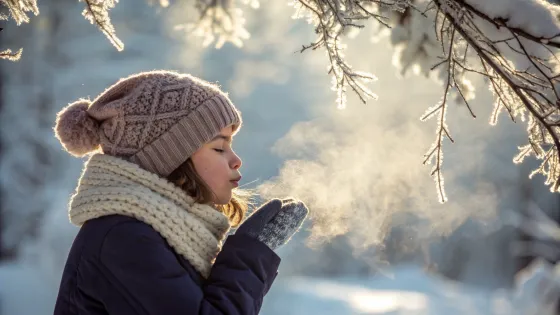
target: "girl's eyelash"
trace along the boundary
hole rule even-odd
[[[214,149],[215,151],[221,153],[225,151],[221,149]]]

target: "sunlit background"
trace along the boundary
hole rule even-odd
[[[488,123],[493,101],[484,81],[473,77],[477,97],[470,103],[478,118],[473,119],[464,104],[451,105],[448,121],[455,143],[445,142],[444,172],[448,203],[440,204],[429,166],[422,165],[423,155],[435,139],[436,121],[420,122],[420,116],[443,96],[440,83],[411,71],[403,77],[394,61],[395,50],[388,38],[369,28],[348,42],[347,60],[357,69],[372,72],[380,79],[369,86],[380,98],[363,105],[350,93],[347,109],[337,109],[327,70],[327,58],[322,50],[299,53],[300,46],[314,40],[313,28],[301,20],[292,20],[293,9],[283,1],[268,1],[256,9],[246,6],[247,30],[252,34],[240,49],[228,43],[221,48],[203,47],[200,39],[189,37],[174,27],[192,17],[190,8],[153,6],[123,1],[110,13],[117,32],[126,49],[118,53],[98,30],[80,15],[83,5],[74,0],[40,2],[41,14],[22,26],[4,21],[0,40],[1,48],[25,48],[20,62],[0,61],[0,315],[35,315],[52,314],[62,269],[77,228],[68,223],[67,202],[75,187],[84,161],[67,155],[51,132],[56,113],[64,106],[80,97],[94,97],[119,78],[144,70],[165,69],[186,72],[220,84],[243,114],[244,126],[235,139],[234,148],[243,160],[243,187],[255,189],[263,198],[293,196],[303,199],[311,208],[312,215],[300,233],[278,252],[282,258],[279,276],[265,299],[261,314],[510,314],[507,293],[524,261],[510,254],[510,243],[519,237],[509,218],[528,207],[538,207],[558,221],[560,213],[560,197],[549,192],[542,177],[527,178],[537,161],[514,165],[511,159],[526,140],[525,123],[513,124],[505,114],[493,128]]]

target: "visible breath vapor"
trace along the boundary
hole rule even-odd
[[[451,199],[447,204],[439,204],[428,169],[421,164],[421,157],[433,135],[414,116],[414,112],[407,113],[394,107],[382,107],[380,103],[373,106],[354,106],[343,111],[333,110],[325,117],[312,121],[296,124],[288,134],[275,145],[273,151],[286,160],[277,177],[259,186],[258,191],[265,197],[292,195],[305,201],[311,209],[311,237],[312,245],[346,233],[357,250],[381,244],[388,230],[399,216],[410,213],[422,220],[422,226],[416,228],[419,238],[428,238],[434,233],[440,235],[449,232],[469,217],[483,217],[494,213],[496,206],[495,193],[491,184],[479,182],[467,191],[465,187],[454,181],[455,175],[468,171],[476,161],[482,159],[482,145],[471,147],[469,151],[474,154],[466,156],[470,163],[459,161],[448,162],[445,170]]]
[[[444,204],[439,203],[429,166],[422,165],[424,154],[436,137],[436,122],[423,122],[419,120],[425,110],[443,97],[441,85],[436,82],[417,77],[400,78],[391,62],[392,50],[380,48],[390,43],[385,39],[372,45],[366,38],[372,35],[364,31],[351,40],[347,40],[350,49],[345,52],[347,60],[356,68],[375,73],[379,78],[372,90],[379,95],[379,100],[364,105],[351,97],[347,109],[337,110],[330,91],[318,91],[312,86],[324,84],[309,74],[309,87],[302,87],[302,92],[314,105],[310,107],[316,119],[298,123],[273,147],[273,152],[286,161],[279,169],[278,176],[258,186],[257,191],[265,198],[290,195],[300,198],[307,203],[311,211],[309,244],[320,244],[339,235],[346,235],[357,253],[377,245],[382,245],[392,227],[405,227],[416,243],[429,242],[433,237],[451,233],[468,218],[487,223],[488,233],[496,227],[493,220],[501,208],[511,206],[504,200],[519,182],[519,173],[511,161],[512,154],[523,137],[523,126],[504,123],[491,127],[488,123],[492,108],[492,97],[487,89],[487,83],[476,79],[472,83],[478,86],[476,99],[471,103],[479,119],[473,120],[465,105],[451,104],[446,121],[456,142],[444,141],[444,156],[443,170],[449,200]]]

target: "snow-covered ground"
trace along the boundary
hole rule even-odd
[[[282,279],[272,289],[269,298],[265,301],[262,313],[266,315],[286,314],[299,315],[317,313],[328,315],[348,315],[352,314],[418,315],[423,314],[438,315],[457,314],[482,315],[517,314],[521,315],[538,314],[553,314],[550,308],[546,309],[540,302],[546,287],[546,279],[550,279],[550,270],[538,263],[525,278],[520,278],[516,290],[485,290],[479,287],[471,287],[443,279],[434,275],[425,273],[419,267],[409,266],[395,269],[390,277],[325,279],[300,277]]]
[[[36,268],[31,264],[17,263],[14,262],[10,263],[4,263],[0,265],[0,315],[33,315],[53,314],[54,304],[57,292],[53,289],[51,282],[44,280],[44,273],[38,272]]]
[[[457,310],[477,310],[478,315],[487,307],[486,294],[470,292],[459,287],[424,274],[418,268],[408,267],[395,272],[394,278],[369,278],[365,279],[349,278],[336,279],[301,277],[279,278],[268,295],[261,313],[265,315],[286,314],[298,315],[317,313],[328,315],[371,314],[399,314],[403,312],[407,314],[449,314]],[[10,286],[0,285],[0,315],[40,315],[52,313],[56,291],[30,264],[10,264],[0,265],[0,282]]]
[[[549,278],[546,268],[537,268],[533,276],[520,287],[525,288],[515,293],[503,290],[489,291],[452,282],[424,272],[420,267],[407,266],[394,269],[391,275],[366,278],[346,277],[341,278],[295,277],[278,278],[265,300],[260,314],[267,315],[306,315],[315,313],[325,315],[381,314],[390,315],[416,315],[425,314],[436,315],[459,314],[480,315],[519,314],[527,315],[532,314],[547,315],[543,309],[536,309],[538,298],[535,294],[535,289],[544,287],[536,280]],[[30,264],[20,263],[7,263],[0,266],[0,315],[43,315],[52,314],[57,289]]]
[[[278,282],[271,292],[274,298],[266,300],[262,314],[292,314],[296,315],[310,314],[316,312],[329,315],[374,314],[484,314],[488,306],[487,299],[488,295],[481,292],[469,291],[465,288],[423,273],[420,268],[410,267],[395,270],[393,277],[325,279],[299,277],[284,279]]]

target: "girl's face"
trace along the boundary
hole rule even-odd
[[[222,129],[218,135],[212,140],[206,143],[191,156],[194,167],[197,173],[210,189],[214,196],[212,203],[221,205],[229,203],[232,196],[232,190],[237,187],[241,176],[239,170],[242,164],[241,160],[232,149],[233,126],[230,125]]]

